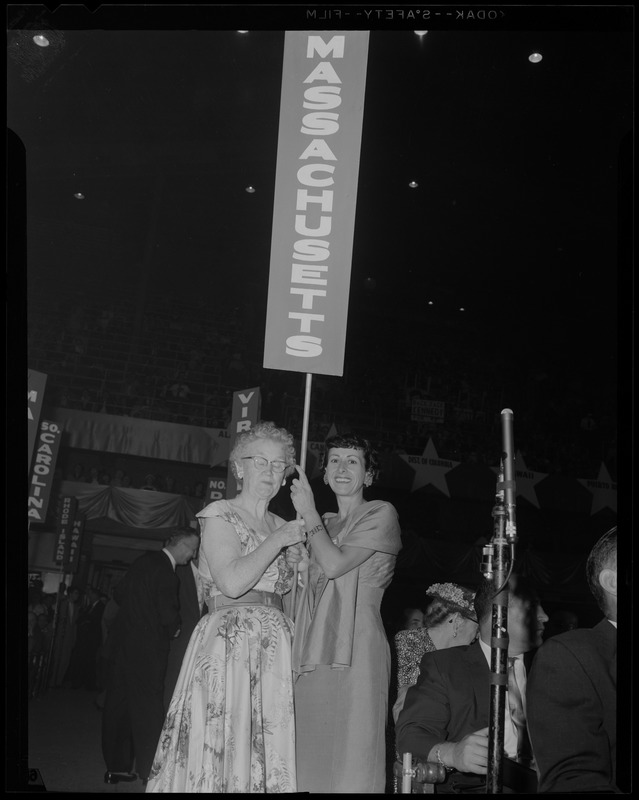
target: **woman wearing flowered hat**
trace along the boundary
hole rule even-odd
[[[453,583],[435,583],[427,589],[426,594],[431,600],[424,616],[424,627],[416,630],[402,630],[397,633],[394,640],[397,653],[398,671],[398,691],[397,700],[393,708],[393,717],[396,721],[401,710],[409,687],[416,683],[419,673],[419,666],[424,653],[451,647],[470,644],[477,637],[478,625],[473,604],[475,592],[467,588]]]

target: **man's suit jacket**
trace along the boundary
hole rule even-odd
[[[425,653],[421,661],[418,682],[409,688],[404,705],[396,724],[396,740],[398,753],[410,752],[418,760],[426,760],[433,746],[444,741],[459,741],[468,734],[487,726],[489,722],[490,684],[490,670],[479,643]]]
[[[527,684],[527,709],[530,735],[539,773],[539,792],[618,792],[616,784],[616,671],[617,630],[605,619],[592,629],[577,629],[549,638],[537,652]]]
[[[491,671],[480,645],[477,641],[470,645],[449,648],[423,654],[417,683],[409,688],[404,705],[396,724],[396,744],[398,753],[410,752],[416,760],[425,761],[433,747],[438,743],[446,741],[458,742],[469,734],[490,725],[490,687]],[[535,653],[524,654],[524,662],[527,667]],[[484,780],[484,776],[476,776],[478,784]],[[503,784],[507,785],[505,763]]]
[[[177,565],[176,572],[179,582],[178,596],[181,622],[179,635],[171,639],[165,678],[164,695],[165,708],[167,711],[178,678],[183,659],[193,631],[201,617],[201,609],[198,597],[196,582],[191,563],[184,565]]]
[[[81,610],[78,619],[77,638],[78,644],[81,640],[83,645],[95,655],[100,645],[102,636],[101,622],[104,609],[104,604],[98,600],[92,604],[92,606]]]
[[[124,579],[119,583],[114,592],[114,598],[120,607],[117,619],[116,660],[121,659],[129,674],[162,692],[170,641],[181,625],[178,600],[178,580],[168,555],[162,551],[155,551],[139,557],[131,566]]]

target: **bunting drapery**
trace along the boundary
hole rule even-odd
[[[80,512],[88,519],[107,518],[132,528],[166,528],[188,526],[195,521],[195,512],[201,508],[202,500],[175,494],[64,481],[60,485],[60,494],[77,498]]]
[[[47,409],[48,419],[58,424],[63,432],[63,445],[67,447],[209,466],[223,465],[228,459],[230,438],[227,429],[207,428],[61,408]],[[493,503],[496,478],[494,468],[484,464],[452,461],[440,457],[430,439],[422,456],[411,456],[401,451],[386,452],[382,455],[379,485],[413,494],[426,491],[435,491],[449,499],[483,500]],[[558,473],[544,473],[530,470],[518,450],[516,461],[517,497],[535,509],[596,514],[602,511],[617,512],[617,484],[611,477],[607,467],[602,463],[597,474],[584,478]],[[323,442],[307,442],[307,474],[311,480],[320,475],[320,458]]]
[[[154,459],[160,459],[212,466],[223,463],[228,457],[228,433],[225,429],[209,428],[144,419],[81,411],[75,409],[53,408],[49,417],[60,426],[65,435],[64,444],[69,447],[102,452],[117,453]]]

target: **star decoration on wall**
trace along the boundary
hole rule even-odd
[[[536,472],[528,469],[526,465],[521,451],[517,451],[514,465],[515,471],[516,493],[516,497],[522,497],[536,507],[540,508],[535,489],[535,485],[547,477],[547,473]],[[493,466],[492,470],[497,475],[499,469]]]
[[[429,439],[422,456],[416,456],[401,454],[401,458],[412,467],[415,473],[411,490],[413,492],[427,485],[432,485],[450,498],[450,495],[445,474],[462,463],[439,457],[432,439]]]
[[[591,516],[605,508],[609,508],[616,512],[617,510],[617,484],[612,481],[607,468],[602,461],[600,467],[598,476],[596,480],[590,479],[577,479],[586,489],[592,492],[593,496],[591,511]]]

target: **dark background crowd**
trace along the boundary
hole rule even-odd
[[[393,448],[420,455],[431,437],[441,458],[495,464],[500,454],[495,442],[499,411],[507,404],[517,411],[517,443],[530,470],[579,476],[595,476],[603,460],[615,481],[617,472],[617,403],[609,385],[588,373],[573,373],[566,382],[562,361],[544,361],[541,353],[533,354],[538,365],[509,363],[506,352],[483,351],[480,363],[466,342],[472,326],[460,312],[443,327],[422,317],[402,319],[407,338],[426,343],[397,357],[392,344],[381,339],[371,344],[376,356],[370,366],[356,358],[347,361],[344,377],[316,376],[313,386],[309,441],[323,441],[334,421],[360,429],[382,449]],[[274,419],[300,435],[304,396],[303,375],[263,369],[260,332],[251,320],[252,306],[224,311],[224,298],[212,296],[203,301],[187,294],[184,300],[151,295],[142,311],[124,298],[108,303],[102,286],[76,286],[63,298],[58,287],[53,302],[46,280],[29,285],[28,355],[31,368],[48,374],[47,398],[51,405],[92,412],[224,429],[230,420],[233,391],[260,386],[263,418]],[[349,331],[348,350],[354,352],[366,346],[360,337],[379,328],[377,302],[359,309],[364,332]],[[413,398],[444,403],[444,422],[422,422],[412,419]]]

